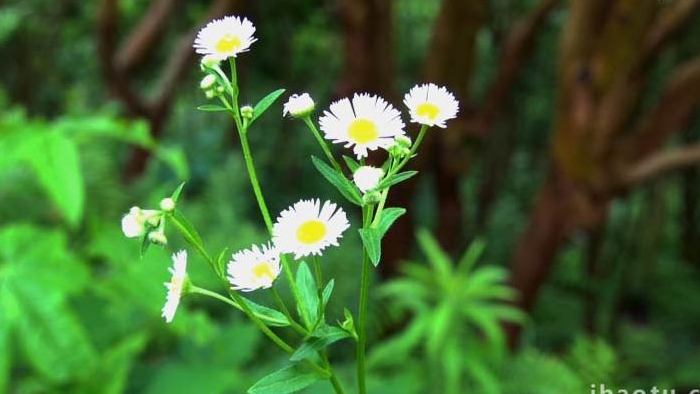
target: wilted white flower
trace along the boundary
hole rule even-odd
[[[286,116],[288,114],[296,118],[304,117],[310,114],[315,108],[315,104],[311,96],[307,93],[300,94],[302,95],[293,94],[283,106],[283,116]]]
[[[187,274],[186,270],[187,262],[187,254],[186,250],[182,250],[172,255],[173,266],[169,270],[172,276],[170,282],[166,282],[167,294],[166,301],[162,309],[162,315],[167,323],[172,322],[185,288],[187,280]]]
[[[229,282],[231,283],[233,289],[247,292],[262,288],[270,288],[280,272],[279,253],[276,248],[268,244],[259,246],[253,245],[251,249],[241,250],[233,255],[227,269]]]
[[[331,245],[338,246],[338,240],[349,226],[346,213],[334,203],[327,201],[322,205],[319,200],[302,200],[285,210],[281,212],[273,228],[273,241],[278,250],[282,253],[294,253],[296,259],[309,255],[320,255],[323,250]]]
[[[364,193],[376,187],[384,175],[384,171],[380,168],[378,168],[371,166],[361,166],[354,171],[353,178],[354,182],[360,190]]]
[[[335,102],[330,105],[330,111],[324,111],[324,115],[319,119],[320,127],[324,132],[326,138],[335,143],[341,143],[348,147],[352,147],[356,156],[360,159],[368,155],[368,150],[375,150],[380,147],[386,149],[392,145],[395,136],[404,134],[404,125],[398,110],[381,98],[367,94],[355,94],[352,101],[346,98]]]
[[[197,53],[207,55],[211,55],[218,59],[223,60],[231,57],[235,57],[240,53],[248,50],[251,44],[257,40],[253,35],[256,29],[252,23],[247,19],[234,16],[228,16],[221,19],[211,21],[202,29],[198,33],[194,42],[194,47]]]
[[[456,117],[459,109],[459,104],[452,93],[448,92],[446,88],[431,83],[413,87],[404,97],[404,104],[409,108],[412,122],[430,126],[446,127],[445,121]]]

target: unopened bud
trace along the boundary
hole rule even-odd
[[[200,84],[200,88],[206,91],[207,90],[211,89],[216,83],[216,78],[213,74],[208,74],[201,80]]]
[[[220,59],[218,57],[210,55],[206,55],[201,59],[200,64],[200,68],[204,71],[218,67],[220,63]]]
[[[381,199],[381,193],[377,191],[372,191],[374,192],[365,193],[362,200],[364,204],[374,204],[378,203]]]
[[[161,230],[157,230],[149,233],[148,236],[149,241],[155,244],[162,245],[166,245],[167,243],[167,239],[163,231]]]
[[[411,139],[407,136],[401,135],[399,135],[395,137],[395,143],[400,146],[406,148],[410,148],[412,144],[412,143]]]
[[[171,198],[168,197],[161,200],[160,205],[161,210],[165,211],[166,212],[172,212],[175,208],[175,201]]]
[[[254,115],[254,111],[253,107],[247,105],[240,108],[241,117],[248,120],[252,119],[253,115]]]

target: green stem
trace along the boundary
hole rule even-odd
[[[370,263],[368,255],[363,246],[363,257],[360,290],[359,303],[358,330],[357,353],[357,374],[359,393],[366,394],[365,369],[366,326],[367,314],[367,306],[369,287]],[[371,216],[370,207],[363,207],[363,228],[368,228]]]
[[[234,291],[230,293],[233,298],[233,300],[227,298],[217,293],[201,288],[195,286],[191,286],[190,289],[191,292],[215,298],[235,307],[237,303],[243,311],[265,335],[273,341],[277,345],[285,351],[289,353],[293,353],[294,349],[278,336],[256,316],[238,293]]]
[[[308,331],[293,319],[289,310],[281,297],[276,289],[272,286],[271,290],[277,304],[290,323],[291,327],[301,335],[305,337],[308,335]]]
[[[413,143],[409,153],[395,168],[393,173],[397,172],[407,164],[410,159],[414,156],[417,150],[424,138],[429,128],[427,125],[423,125],[420,130],[415,142]]]
[[[237,83],[236,66],[234,58],[230,58],[232,89],[233,93],[232,96],[234,111],[231,112],[236,125],[247,170],[254,193],[255,197],[267,229],[271,236],[273,232],[273,226],[270,214],[260,186],[247,136],[247,130],[241,122],[238,104],[238,90]],[[281,255],[280,260],[288,282],[296,302],[300,303],[300,297],[292,271],[285,255]]]
[[[322,354],[322,360],[325,367],[330,373],[330,377],[329,379],[334,389],[337,394],[344,394],[344,391],[340,382],[333,370],[327,355],[325,351]]]
[[[320,146],[327,158],[334,168],[337,171],[342,174],[342,169],[341,167],[334,157],[328,145],[321,135],[317,128],[309,116],[305,116],[303,119],[304,122],[311,131]]]

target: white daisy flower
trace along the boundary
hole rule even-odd
[[[365,94],[355,94],[352,101],[346,98],[335,102],[330,105],[330,111],[324,111],[324,115],[319,119],[320,127],[324,132],[326,138],[335,143],[344,143],[346,147],[354,146],[353,150],[356,156],[360,159],[368,155],[368,150],[375,150],[379,148],[389,148],[392,144],[396,135],[404,135],[404,124],[400,116],[400,112],[382,98]]]
[[[331,245],[338,246],[338,240],[349,226],[346,213],[334,203],[327,201],[321,206],[320,200],[302,200],[296,203],[291,207],[281,212],[273,228],[273,241],[278,250],[282,253],[294,253],[296,259],[309,255],[321,255],[322,250]]]
[[[358,188],[364,193],[376,187],[384,175],[384,171],[380,168],[378,168],[371,166],[362,166],[357,168],[353,175],[353,179]]]
[[[270,288],[280,272],[279,253],[276,248],[268,244],[259,246],[253,245],[251,249],[241,250],[233,255],[227,269],[229,282],[231,283],[233,289],[247,292],[262,288]]]
[[[186,250],[182,250],[172,255],[173,267],[168,269],[172,275],[170,282],[165,283],[165,287],[168,289],[166,301],[162,309],[162,315],[167,323],[172,322],[180,301],[186,283],[187,277],[186,267],[187,263],[187,254]]]
[[[455,118],[459,110],[459,104],[452,93],[448,92],[446,88],[431,83],[427,84],[414,86],[404,97],[404,104],[409,108],[412,122],[430,126],[446,127],[445,121]]]
[[[283,106],[283,116],[289,114],[293,117],[297,118],[305,116],[309,114],[315,109],[315,104],[311,96],[307,93],[300,94],[302,95],[293,94]]]
[[[153,227],[158,226],[160,219],[161,212],[157,210],[143,210],[135,206],[130,209],[129,213],[122,217],[121,223],[122,231],[126,237],[130,238],[139,237],[145,234],[147,224]]]
[[[247,19],[234,16],[227,16],[222,19],[214,20],[210,22],[198,32],[193,46],[198,54],[209,55],[222,60],[232,57],[236,57],[239,53],[247,51],[252,43],[258,40],[252,36],[256,29],[252,23]]]

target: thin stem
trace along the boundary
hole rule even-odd
[[[294,349],[278,336],[253,313],[240,295],[233,291],[229,294],[235,299],[232,300],[214,292],[201,288],[192,285],[190,289],[191,292],[207,296],[220,300],[239,309],[242,309],[244,313],[248,316],[261,331],[277,345],[285,351],[289,353],[293,353]]]
[[[395,167],[394,173],[397,172],[407,164],[410,159],[414,156],[418,148],[422,142],[429,128],[427,125],[423,125],[420,130],[418,135],[410,150],[410,153]]]
[[[322,354],[322,360],[324,365],[331,375],[329,379],[334,389],[337,394],[344,394],[344,391],[340,382],[333,370],[327,355],[325,351]]]
[[[332,165],[338,172],[342,173],[342,169],[341,167],[334,157],[328,145],[321,135],[317,128],[309,116],[308,115],[303,118],[304,122],[311,131],[327,158]]]
[[[357,374],[359,393],[366,394],[365,371],[365,358],[366,336],[367,305],[369,288],[370,263],[368,254],[363,246],[363,256],[359,303],[358,329],[357,354]],[[370,208],[363,207],[363,228],[367,228],[371,217]]]
[[[293,319],[289,310],[283,300],[280,296],[277,290],[273,286],[271,289],[274,298],[278,306],[286,317],[290,323],[291,327],[296,331],[303,336],[308,336],[308,331]]]
[[[238,104],[238,91],[236,70],[236,66],[234,58],[230,58],[232,89],[232,97],[234,110],[232,111],[232,115],[235,121],[247,170],[257,203],[269,234],[272,235],[273,226],[270,214],[260,186],[247,136],[247,130],[241,122]],[[286,277],[293,294],[296,302],[300,303],[300,298],[293,274],[286,256],[282,255],[280,259]]]

